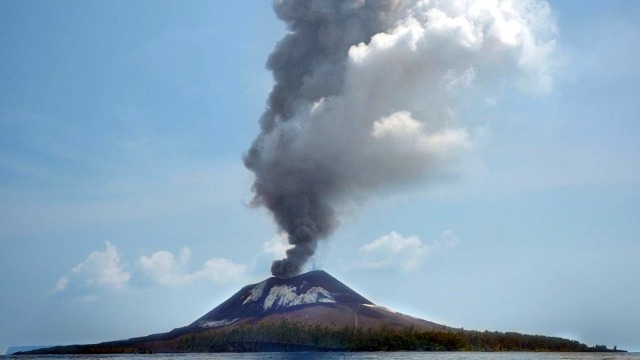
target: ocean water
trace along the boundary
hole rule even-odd
[[[313,359],[378,360],[388,359],[393,360],[456,360],[468,359],[475,360],[489,360],[493,359],[502,360],[614,360],[618,359],[631,360],[640,360],[640,353],[542,353],[520,352],[491,353],[471,352],[387,352],[365,353],[342,353],[293,352],[289,353],[250,353],[182,354],[120,355],[51,355],[29,356],[0,356],[0,360],[225,360],[229,359],[238,360],[278,360]]]

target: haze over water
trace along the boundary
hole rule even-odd
[[[51,359],[72,360],[92,360],[99,359],[128,360],[150,360],[207,360],[230,359],[264,359],[268,360],[293,359],[362,359],[375,360],[389,359],[394,360],[415,359],[438,360],[460,360],[464,359],[481,360],[497,359],[502,360],[593,360],[640,359],[640,353],[551,353],[513,352],[496,353],[476,352],[392,352],[358,353],[330,352],[325,353],[305,352],[293,352],[291,353],[205,353],[141,355],[137,354],[97,355],[57,355],[35,356],[0,356],[1,360],[15,359],[32,360]]]

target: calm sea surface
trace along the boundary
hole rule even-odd
[[[459,360],[463,359],[480,360],[496,359],[501,360],[586,360],[613,360],[617,359],[640,360],[640,353],[519,353],[515,352],[507,353],[450,352],[436,352],[418,353],[414,352],[360,353],[256,353],[234,354],[164,354],[142,355],[58,355],[36,356],[0,356],[0,360],[128,360],[224,360],[228,359],[247,360],[263,359],[270,360],[318,359],[379,360],[387,359],[396,360],[416,359],[435,360]]]

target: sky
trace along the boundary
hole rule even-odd
[[[0,6],[0,354],[13,345],[52,345],[100,342],[163,332],[191,323],[244,286],[269,278],[271,261],[281,258],[287,247],[275,221],[264,207],[251,207],[253,174],[241,160],[260,130],[258,122],[274,82],[264,62],[287,30],[267,1],[62,2],[4,0]],[[549,1],[556,27],[555,44],[545,91],[504,91],[495,97],[472,97],[458,107],[458,117],[473,124],[474,146],[456,161],[456,175],[385,188],[342,207],[337,230],[321,244],[306,269],[323,269],[378,305],[451,326],[561,336],[587,343],[640,351],[640,131],[640,23],[640,2],[614,1]]]

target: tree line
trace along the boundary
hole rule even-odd
[[[397,329],[384,326],[374,329],[347,327],[337,329],[317,324],[309,324],[292,321],[283,320],[273,323],[261,323],[237,327],[230,329],[211,330],[182,337],[178,344],[178,351],[209,352],[268,351],[302,350],[313,351],[537,351],[570,352],[611,351],[604,346],[590,347],[577,341],[554,337],[522,334],[513,332],[468,331],[455,329],[443,331],[425,331],[412,327]]]

